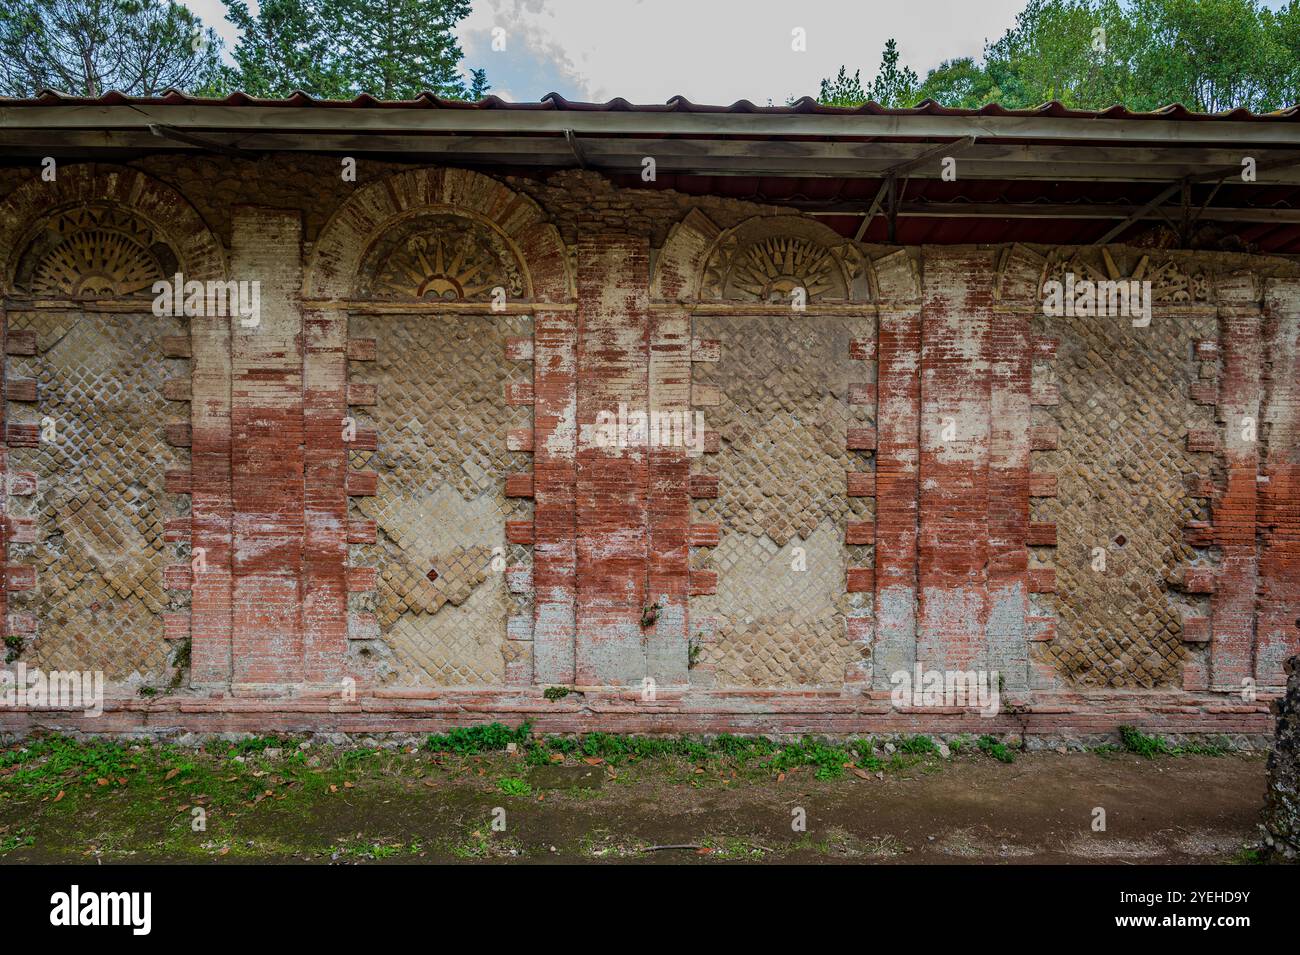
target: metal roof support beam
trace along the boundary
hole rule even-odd
[[[1220,184],[1231,175],[1240,175],[1243,166],[1239,165],[1199,174],[1187,176],[1172,184],[1127,218],[1109,230],[1101,237],[1093,242],[1093,246],[1103,245],[1111,241],[1136,222],[1165,201],[1177,192],[1184,192],[1184,205],[1190,204],[1190,186],[1194,183],[1218,180]],[[1256,173],[1273,169],[1284,168],[1300,165],[1300,155],[1293,154],[1255,164]]]
[[[855,234],[854,241],[861,242],[870,224],[880,209],[890,187],[891,180],[887,178],[880,186],[873,200]]]
[[[875,215],[879,212],[886,197],[890,199],[889,205],[890,225],[890,241],[893,241],[897,211],[897,178],[919,168],[936,157],[946,157],[966,149],[975,144],[977,137],[967,136],[947,143],[939,144],[910,159],[890,167],[883,172],[884,180],[872,204],[855,234],[855,241],[861,241]]]
[[[914,202],[901,202],[898,216],[908,218],[1061,219],[1086,220],[1124,219],[1135,213],[1135,207],[1128,205],[1110,205],[1075,203],[964,203]],[[1300,223],[1300,207],[1206,207],[1198,218],[1213,221],[1282,224]],[[757,199],[768,204],[792,208],[809,215],[821,217],[858,216],[862,207],[857,204],[817,204],[805,202],[783,202]],[[1142,219],[1161,219],[1171,221],[1160,207],[1143,214]]]

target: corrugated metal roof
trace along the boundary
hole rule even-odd
[[[620,97],[601,103],[573,101],[551,92],[536,102],[510,102],[492,94],[477,101],[446,99],[427,91],[410,100],[384,100],[365,93],[348,100],[318,99],[300,91],[284,98],[258,98],[238,91],[223,98],[200,98],[172,89],[159,96],[137,97],[111,91],[96,97],[73,96],[46,89],[33,98],[0,98],[0,106],[151,106],[158,105],[266,107],[306,107],[336,109],[427,109],[663,113],[794,115],[854,115],[1058,118],[1081,119],[1119,119],[1141,121],[1300,122],[1300,105],[1260,114],[1243,108],[1217,113],[1198,113],[1176,103],[1148,112],[1134,112],[1119,104],[1100,111],[1071,109],[1055,100],[1030,109],[1010,109],[994,103],[975,109],[946,107],[929,98],[913,107],[884,107],[872,101],[856,107],[828,107],[807,96],[788,105],[760,106],[744,99],[728,105],[695,104],[683,96],[673,96],[665,104],[634,104]]]
[[[535,176],[578,165],[596,168],[618,184],[633,189],[668,189],[800,208],[846,236],[854,235],[881,184],[879,151],[968,137],[981,145],[958,155],[968,174],[955,184],[920,175],[904,185],[893,240],[903,243],[1012,241],[1072,243],[1092,242],[1128,213],[1078,218],[1065,205],[1139,208],[1169,182],[1193,173],[1224,170],[1222,152],[1248,148],[1262,160],[1297,155],[1300,106],[1261,114],[1242,109],[1206,115],[1175,105],[1144,113],[1117,106],[1098,111],[1069,109],[1056,101],[1020,111],[993,104],[976,109],[949,108],[928,100],[908,108],[824,106],[807,97],[783,106],[759,106],[744,99],[728,106],[696,104],[679,95],[662,104],[634,104],[621,97],[601,103],[571,101],[553,92],[537,102],[511,102],[492,95],[471,103],[425,93],[411,100],[384,100],[364,94],[349,100],[318,99],[303,93],[268,100],[237,92],[223,98],[202,98],[171,90],[156,97],[134,97],[115,92],[84,98],[47,91],[29,99],[0,98],[0,130],[14,148],[59,148],[91,159],[179,147],[274,151],[287,148],[280,131],[294,133],[294,148],[357,151],[492,169],[500,174]],[[1205,182],[1191,206],[1215,197],[1218,205],[1262,213],[1249,220],[1213,222],[1210,227],[1261,252],[1300,254],[1300,187],[1294,175],[1274,183]],[[657,180],[647,183],[639,177],[642,142],[677,142],[662,156]],[[868,241],[888,241],[886,217],[876,216],[864,234]],[[707,145],[737,140],[753,145],[752,152],[721,151],[711,157]],[[1148,217],[1128,227],[1119,239],[1133,238],[1159,224]],[[1122,151],[1152,143],[1140,159],[1124,160]],[[1025,218],[1034,204],[1050,204],[1052,211]],[[270,119],[256,114],[260,108],[292,111]],[[1060,159],[1059,147],[1080,148],[1077,156]],[[1036,174],[1018,179],[1014,172],[1031,164]],[[1069,167],[1103,163],[1105,173]],[[996,152],[1002,142],[1028,154]],[[1048,159],[1029,163],[1040,146]],[[510,137],[528,148],[506,150]],[[64,107],[91,108],[59,115]],[[344,110],[368,111],[349,119]]]

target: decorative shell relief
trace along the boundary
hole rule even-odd
[[[16,288],[35,297],[78,300],[96,300],[148,295],[155,281],[170,278],[177,270],[177,257],[152,227],[132,214],[113,206],[92,206],[76,208],[52,217],[32,240],[21,258],[15,281]]]
[[[1176,262],[1171,260],[1153,264],[1149,256],[1143,255],[1130,270],[1120,269],[1108,249],[1102,249],[1102,268],[1083,260],[1079,255],[1055,257],[1047,263],[1040,287],[1040,293],[1045,295],[1045,287],[1050,280],[1064,283],[1067,273],[1073,273],[1075,280],[1106,281],[1150,281],[1152,301],[1170,305],[1211,303],[1214,299],[1214,284],[1212,276],[1203,270],[1187,272]]]
[[[722,238],[713,251],[705,267],[701,291],[701,299],[746,301],[773,304],[789,304],[794,289],[803,288],[809,302],[825,299],[846,301],[849,297],[844,263],[834,251],[815,241],[800,236],[774,235],[745,242],[734,231]]]
[[[502,288],[507,299],[520,300],[527,294],[523,273],[512,252],[500,236],[469,219],[451,214],[436,214],[419,217],[392,228],[372,247],[361,269],[361,297],[438,302],[493,300],[493,289]]]

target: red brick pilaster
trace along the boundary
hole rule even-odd
[[[996,307],[991,316],[990,340],[991,368],[988,510],[989,552],[988,580],[990,609],[986,633],[987,667],[998,671],[1007,690],[1025,691],[1029,684],[1028,636],[1029,622],[1028,543],[1055,544],[1055,525],[1030,525],[1029,480],[1032,418],[1031,397],[1032,359],[1031,306],[1020,304]]]
[[[875,487],[875,648],[873,654],[873,684],[878,690],[890,687],[889,675],[900,670],[911,672],[916,660],[916,607],[918,580],[918,527],[921,317],[919,306],[901,309],[881,308],[877,336],[877,439]]]
[[[301,224],[299,213],[240,206],[234,212],[231,277],[234,281],[260,279],[260,321],[249,328],[232,319],[232,392],[231,399],[233,531],[233,683],[300,683],[304,674],[303,608],[304,492],[303,325],[299,301],[301,282]]]
[[[348,628],[347,564],[348,552],[348,446],[344,439],[344,420],[347,416],[348,357],[347,314],[343,309],[321,309],[304,312],[305,349],[303,375],[304,498],[302,680],[312,684],[333,684],[341,679],[347,650]]]
[[[987,250],[925,249],[921,355],[920,492],[918,663],[930,669],[972,669],[983,665],[984,634],[989,618],[989,470],[991,390],[990,338],[994,256]]]
[[[659,685],[682,685],[688,681],[687,669],[689,629],[688,602],[690,587],[690,532],[691,508],[688,483],[693,451],[683,446],[656,446],[648,450],[647,516],[649,521],[648,602],[659,606],[655,622],[646,629],[646,674]],[[649,368],[649,412],[670,413],[680,422],[682,415],[689,415],[692,425],[691,437],[695,437],[691,392],[693,346],[690,317],[684,308],[658,309],[650,313]],[[702,452],[703,434],[698,435]]]
[[[1257,621],[1256,676],[1259,686],[1280,687],[1286,683],[1281,664],[1290,656],[1300,652],[1300,280],[1270,279],[1264,296],[1266,368],[1261,414],[1262,457],[1259,487],[1258,520],[1260,542]]]
[[[580,685],[631,684],[645,676],[645,650],[641,620],[647,600],[648,535],[647,522],[648,455],[645,448],[601,448],[590,436],[601,412],[617,413],[622,402],[630,412],[648,409],[647,357],[649,328],[648,301],[648,248],[645,238],[604,234],[580,237],[578,244],[578,397],[577,510],[578,634],[574,680]]]
[[[534,317],[533,362],[534,367],[533,494],[533,587],[534,591],[533,660],[535,682],[546,684],[569,684],[574,681],[577,590],[576,561],[577,517],[575,499],[577,432],[577,319],[574,311],[539,308]]]
[[[191,448],[191,514],[188,525],[192,556],[202,552],[203,569],[193,577],[190,602],[191,685],[217,688],[229,685],[233,672],[233,522],[231,455],[231,321],[230,317],[200,316],[191,318],[188,346],[191,363],[190,404]],[[183,339],[171,354],[182,358],[186,346]]]
[[[1222,457],[1226,483],[1212,505],[1213,542],[1220,548],[1221,560],[1212,580],[1209,680],[1211,689],[1241,692],[1244,679],[1254,677],[1253,654],[1256,592],[1258,573],[1256,544],[1257,476],[1259,472],[1261,321],[1254,281],[1248,278],[1243,285],[1228,284],[1220,289],[1219,330],[1220,373],[1217,413],[1222,426]]]

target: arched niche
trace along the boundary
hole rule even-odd
[[[728,229],[721,229],[697,208],[672,228],[657,258],[651,285],[651,297],[658,301],[786,304],[795,287],[805,290],[808,304],[872,303],[876,299],[877,285],[872,262],[862,248],[815,220],[795,215],[763,215],[751,217]]]
[[[491,300],[494,288],[504,288],[507,300],[555,304],[573,299],[573,285],[563,244],[535,202],[487,176],[461,169],[427,168],[402,172],[359,189],[328,221],[312,251],[304,279],[303,296],[310,301],[364,299],[447,303]]]
[[[34,298],[79,301],[151,297],[152,282],[182,273],[187,280],[223,280],[227,264],[220,244],[196,211],[176,190],[136,170],[117,166],[78,164],[58,168],[55,180],[32,179],[0,202],[0,254],[3,258],[3,284],[5,294]]]

